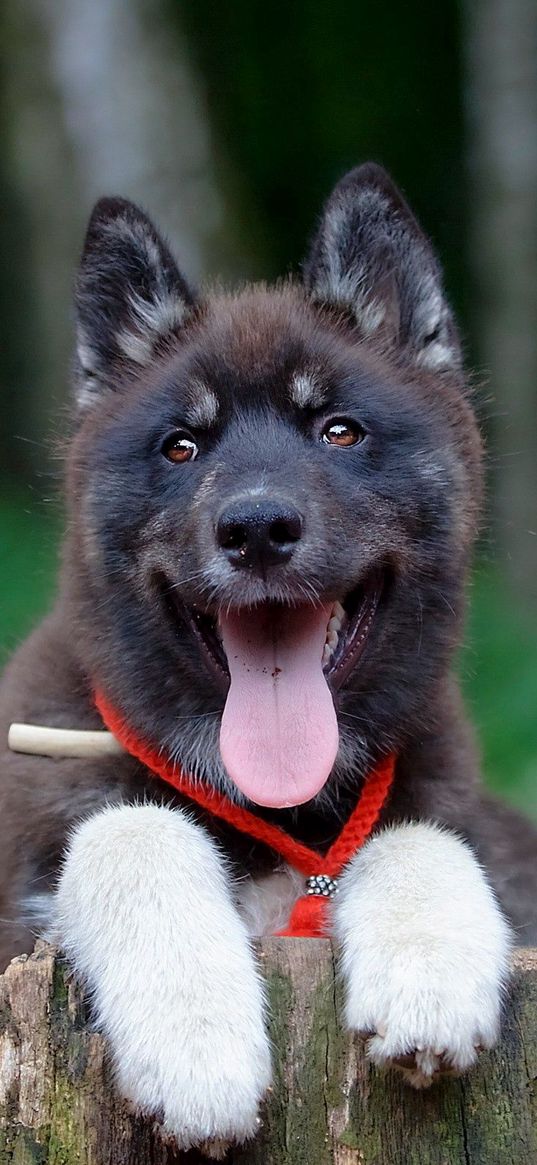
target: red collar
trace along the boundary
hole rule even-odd
[[[324,856],[294,839],[279,827],[263,820],[250,811],[235,804],[224,795],[186,775],[178,765],[165,759],[158,750],[140,740],[118,712],[97,692],[95,703],[106,727],[127,751],[151,771],[207,811],[276,851],[293,867],[307,877],[307,892],[295,903],[287,929],[279,933],[296,937],[317,937],[325,933],[327,928],[327,904],[335,889],[334,883],[347,863],[368,838],[376,825],[394,779],[395,755],[390,755],[382,760],[368,776],[356,806],[335,841]]]

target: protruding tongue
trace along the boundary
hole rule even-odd
[[[322,656],[331,607],[326,605],[291,609],[267,604],[254,609],[220,616],[219,624],[231,678],[231,683],[221,723],[220,747],[223,763],[230,777],[249,799],[260,805],[282,808],[303,803],[315,796],[324,785],[332,769],[338,748],[338,726],[333,700],[322,671]]]

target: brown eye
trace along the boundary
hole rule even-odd
[[[343,419],[341,420],[331,421],[322,431],[321,438],[324,443],[344,447],[349,447],[358,444],[364,440],[366,435],[365,430],[357,423]]]
[[[195,442],[187,432],[182,430],[176,430],[167,437],[163,443],[162,448],[163,455],[171,462],[175,464],[185,463],[194,459],[198,453],[198,447]]]

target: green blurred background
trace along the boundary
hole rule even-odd
[[[297,270],[322,202],[345,169],[368,158],[379,160],[392,172],[432,237],[443,262],[449,295],[459,315],[489,453],[488,511],[477,561],[462,674],[481,734],[488,783],[537,816],[537,137],[537,6],[533,0],[445,0],[441,5],[363,0],[304,0],[295,4],[238,0],[216,6],[208,0],[32,0],[5,0],[0,19],[0,194],[2,199],[0,297],[0,650],[5,658],[52,601],[61,520],[61,454],[66,430],[71,332],[70,290],[87,216],[100,193],[124,193],[147,207],[168,235],[188,276],[195,282],[217,274],[226,279],[267,278]]]

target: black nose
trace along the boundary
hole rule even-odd
[[[290,559],[302,533],[303,519],[295,507],[288,503],[266,499],[249,499],[233,503],[222,512],[218,520],[216,531],[218,544],[233,565],[262,570],[267,566],[282,564]]]

